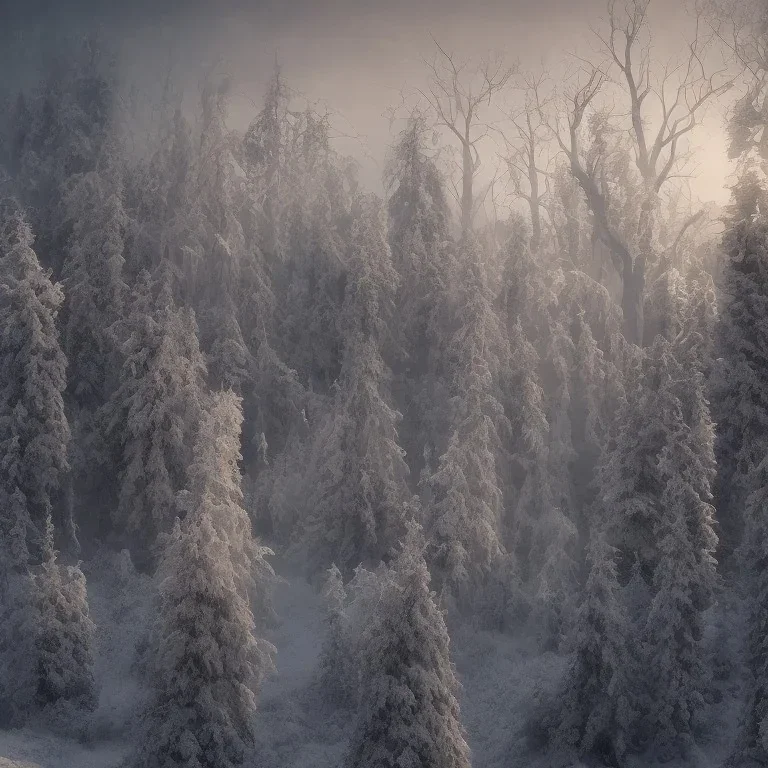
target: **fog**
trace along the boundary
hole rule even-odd
[[[232,76],[231,128],[244,129],[257,110],[266,84],[277,60],[291,88],[335,113],[337,133],[355,137],[338,141],[338,148],[359,160],[361,181],[380,192],[382,165],[394,132],[385,112],[424,85],[428,74],[424,62],[435,53],[434,39],[459,60],[476,60],[493,52],[529,71],[547,70],[557,85],[579,64],[571,54],[595,57],[593,30],[605,15],[605,4],[599,0],[557,0],[460,3],[437,0],[414,2],[309,2],[161,2],[101,3],[91,0],[28,3],[3,0],[4,64],[0,82],[24,83],[61,39],[95,29],[118,50],[122,80],[134,84],[140,93],[154,89],[170,70],[176,86],[192,96],[207,71]],[[723,205],[728,199],[727,178],[732,169],[726,157],[722,110],[730,101],[722,98],[716,107],[711,107],[690,140],[694,149],[703,150],[689,171],[693,195]],[[654,55],[660,62],[685,53],[694,23],[685,2],[653,5],[649,17],[654,36]],[[510,88],[499,105],[514,110],[519,94]],[[498,145],[484,147],[488,161],[496,160]]]
[[[700,16],[665,0],[417,2],[6,2],[0,8],[0,722],[0,765],[97,768],[550,768],[575,764],[605,768],[767,765],[768,472],[768,18],[730,15],[753,0],[706,0]]]

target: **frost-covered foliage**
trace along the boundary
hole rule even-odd
[[[594,755],[614,764],[623,759],[635,714],[632,710],[631,682],[632,668],[627,621],[621,602],[615,562],[616,551],[606,542],[603,531],[596,525],[588,550],[589,574],[585,587],[583,601],[579,609],[573,642],[574,655],[560,703],[554,734],[554,744],[558,749],[573,750],[579,755]]]
[[[391,304],[391,288],[395,279],[378,206],[369,199],[363,199],[360,216],[353,227],[350,267],[343,311],[344,352],[340,380],[336,383],[331,412],[317,432],[308,471],[308,499],[304,538],[312,568],[335,562],[347,575],[361,561],[374,562],[390,557],[404,530],[406,503],[409,499],[407,483],[408,469],[398,443],[397,426],[402,416],[388,402],[387,389],[390,373],[381,355],[381,344],[386,335],[386,320]]]
[[[768,306],[768,221],[764,215],[756,215],[756,206],[768,207],[768,192],[760,187],[752,177],[747,177],[740,183],[723,245],[728,257],[724,278],[723,312],[718,326],[717,341],[718,368],[714,378],[714,405],[718,429],[717,448],[719,467],[720,518],[731,549],[737,546],[745,523],[744,512],[746,501],[753,488],[751,479],[755,470],[763,460],[767,450],[765,426],[768,422],[768,390],[766,349]]]
[[[236,141],[226,126],[228,86],[226,81],[218,83],[207,81],[201,92],[200,152],[192,171],[194,181],[190,188],[191,210],[187,211],[190,255],[192,262],[194,303],[198,310],[203,346],[208,356],[209,368],[214,385],[232,388],[244,397],[249,396],[253,381],[253,353],[258,342],[258,335],[270,326],[274,300],[255,233],[249,238],[243,224],[241,211],[249,202],[237,171],[234,156]]]
[[[476,248],[469,244],[458,253],[464,264],[460,277],[462,288],[458,300],[458,323],[449,347],[453,364],[449,406],[451,417],[447,447],[433,473],[425,480],[429,487],[430,505],[428,511],[429,562],[435,569],[439,589],[445,589],[465,609],[502,555],[502,492],[497,467],[501,451],[500,430],[508,425],[499,400],[498,373],[504,346],[498,320],[493,310],[487,279]]]
[[[345,295],[345,257],[351,246],[353,213],[352,206],[357,187],[353,165],[334,151],[330,138],[329,118],[307,109],[285,127],[290,147],[284,156],[290,161],[280,170],[279,199],[286,212],[280,219],[282,231],[277,253],[282,257],[274,267],[277,349],[281,357],[318,391],[327,392],[340,373],[344,343],[339,319]]]
[[[93,670],[95,628],[89,612],[85,578],[79,565],[67,566],[58,563],[53,541],[53,526],[49,517],[44,534],[42,563],[32,568],[23,576],[13,576],[5,582],[5,593],[0,608],[3,624],[0,642],[0,717],[17,725],[37,712],[51,718],[54,707],[65,715],[82,710],[92,710],[96,707],[97,693]]]
[[[124,241],[128,223],[122,200],[122,185],[116,157],[104,160],[106,168],[83,175],[68,192],[66,204],[73,223],[69,248],[62,275],[66,298],[63,343],[68,362],[69,391],[81,407],[92,409],[102,404],[114,385],[115,348],[108,330],[122,315],[126,289],[122,276]]]
[[[32,246],[33,234],[13,200],[0,201],[0,358],[3,374],[0,384],[0,447],[2,454],[2,471],[0,475],[0,527],[2,551],[0,570],[24,568],[30,554],[39,561],[46,521],[53,514],[56,497],[68,467],[67,455],[70,432],[64,408],[63,393],[66,386],[66,359],[60,347],[56,319],[63,298],[61,290],[41,268]],[[74,533],[68,520],[62,533],[71,537]]]
[[[58,563],[53,546],[53,527],[49,521],[44,548],[44,559],[38,571],[31,575],[32,610],[36,613],[30,627],[34,637],[35,676],[36,680],[35,703],[40,707],[63,702],[87,709],[96,708],[96,692],[93,671],[93,650],[95,626],[89,615],[85,578],[79,566],[65,566]]]
[[[765,424],[768,419],[765,343],[766,333],[764,309],[768,306],[767,274],[768,258],[768,223],[765,216],[768,188],[753,167],[746,166],[735,192],[723,244],[728,256],[725,272],[725,300],[717,336],[720,368],[716,372],[715,402],[718,419],[717,453],[719,464],[718,502],[723,515],[723,525],[732,547],[742,540],[740,554],[750,575],[747,585],[751,603],[748,643],[749,665],[752,676],[747,707],[737,747],[739,756],[761,760],[768,754],[768,743],[765,738],[767,718],[768,652],[765,645],[768,590],[764,573],[767,492]],[[734,139],[747,140],[745,129],[739,127]]]
[[[222,768],[244,764],[253,743],[253,722],[258,686],[273,666],[274,647],[254,634],[255,623],[249,597],[266,594],[265,574],[271,574],[271,569],[263,560],[264,550],[252,543],[238,483],[238,432],[242,419],[237,398],[229,392],[218,396],[203,420],[190,473],[190,486],[183,498],[184,521],[177,520],[164,552],[159,574],[158,615],[152,641],[152,695],[145,717],[146,735],[133,763],[138,766],[178,766]]]
[[[417,476],[425,449],[432,451],[439,445],[443,426],[446,393],[442,384],[447,341],[443,332],[449,312],[450,283],[454,265],[454,248],[449,236],[450,216],[442,177],[427,147],[428,124],[424,116],[414,115],[399,136],[388,160],[384,175],[388,187],[389,237],[394,265],[400,277],[396,299],[398,318],[397,331],[401,348],[396,367],[403,412],[407,417],[403,438],[411,471]]]
[[[144,271],[134,292],[128,315],[114,330],[120,341],[120,352],[123,359],[120,386],[114,391],[104,409],[106,434],[120,469],[120,490],[114,519],[120,529],[131,535],[141,531],[140,547],[151,548],[158,533],[169,531],[173,524],[175,495],[184,487],[190,458],[191,437],[198,427],[204,402],[205,365],[198,345],[196,324],[191,311],[177,307],[164,280],[155,281]]]
[[[636,737],[653,745],[662,754],[687,753],[710,686],[708,665],[702,655],[703,612],[713,604],[716,585],[714,520],[711,490],[715,468],[713,448],[714,434],[701,373],[685,359],[683,351],[689,331],[683,322],[671,324],[672,341],[658,335],[652,348],[638,362],[633,385],[619,417],[620,432],[610,441],[600,477],[600,505],[611,512],[607,522],[610,540],[620,548],[625,565],[636,562],[635,577],[645,588],[632,590],[636,596],[645,592],[647,598],[632,605],[631,622],[641,641],[635,651],[638,661],[632,687]]]
[[[710,209],[694,214],[675,170],[689,120],[669,114],[656,147],[643,143],[644,114],[626,132],[603,98],[603,69],[578,84],[564,102],[536,75],[526,80],[531,121],[567,129],[552,146],[529,224],[505,196],[503,174],[486,178],[486,145],[501,125],[479,126],[468,113],[459,185],[432,114],[411,108],[386,160],[383,197],[364,191],[340,116],[292,89],[277,66],[250,121],[241,85],[209,69],[196,94],[178,92],[172,71],[152,95],[132,89],[94,38],[45,66],[40,85],[0,101],[0,197],[0,240],[0,720],[30,729],[69,722],[83,739],[119,738],[136,767],[339,766],[347,753],[349,768],[468,768],[468,739],[487,768],[672,761],[715,762],[726,747],[743,689],[750,688],[738,756],[766,760],[768,682],[768,515],[768,352],[765,89],[758,80],[735,106],[730,139],[739,170],[723,243],[727,264],[721,280]],[[647,2],[609,3],[614,45],[625,32],[632,62],[615,88],[637,72],[638,99],[652,101],[654,46],[645,47]],[[432,74],[446,73],[444,108],[462,111],[466,67],[440,47]],[[474,179],[477,217],[458,226],[449,194]],[[465,690],[467,738],[460,723],[446,624],[448,620]],[[747,675],[741,676],[741,611],[751,613]],[[759,69],[764,28],[749,28],[750,60]],[[291,649],[276,679],[270,637]],[[714,84],[704,75],[679,92],[678,111],[694,91]],[[690,77],[709,61],[697,44],[691,50]],[[469,90],[481,94],[496,66],[490,62]],[[107,552],[126,548],[123,577],[118,564]],[[567,105],[569,121],[549,113],[555,102]],[[151,617],[148,608],[153,576],[159,593]],[[718,424],[716,462],[709,396]],[[271,604],[275,581],[284,604]]]
[[[320,659],[318,681],[323,699],[341,707],[353,705],[357,691],[356,682],[357,672],[355,655],[351,653],[350,634],[350,621],[347,612],[348,598],[339,569],[334,564],[327,572],[322,594],[326,605],[326,633]]]
[[[41,262],[59,275],[66,256],[75,212],[67,206],[62,198],[71,185],[77,185],[81,176],[95,170],[106,144],[119,136],[119,130],[115,121],[116,95],[114,61],[96,34],[78,41],[77,50],[65,50],[51,56],[46,63],[45,71],[36,89],[19,99],[13,120],[15,139],[10,165],[22,202],[31,212],[33,226],[39,238],[38,248]]]
[[[458,685],[450,658],[448,635],[443,617],[429,588],[429,573],[423,558],[424,539],[417,525],[411,524],[401,551],[392,566],[371,623],[365,631],[364,689],[359,717],[345,765],[354,768],[373,766],[418,765],[431,768],[469,768],[470,756],[461,722],[457,694]]]

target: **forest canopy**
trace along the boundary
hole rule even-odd
[[[293,88],[278,59],[244,126],[232,117],[239,84],[213,67],[192,90],[168,69],[155,89],[137,89],[107,35],[78,35],[42,63],[33,82],[7,80],[0,141],[0,755],[6,731],[121,742],[121,766],[205,768],[289,764],[266,747],[260,700],[282,674],[302,725],[333,722],[344,749],[305,764],[354,768],[469,768],[477,744],[498,741],[490,765],[699,765],[707,752],[742,767],[768,762],[768,543],[768,100],[768,10],[748,0],[721,0],[691,8],[686,43],[672,59],[658,54],[650,0],[609,0],[590,32],[589,55],[563,52],[567,75],[491,53],[465,59],[434,36],[426,45],[421,83],[386,105],[391,133],[379,184],[368,184],[348,146],[366,150],[335,110]],[[546,685],[522,692],[525,711],[488,738],[482,716],[463,718],[470,643],[493,643],[521,665],[551,667]],[[700,127],[713,111],[724,116],[733,174],[728,207],[697,199],[693,177],[709,153]],[[298,640],[316,648],[301,684],[281,669],[280,629],[303,583],[324,616]],[[121,689],[107,660],[130,623]],[[113,725],[115,696],[128,712]],[[301,743],[293,722],[284,740]],[[453,664],[455,637],[464,664]]]

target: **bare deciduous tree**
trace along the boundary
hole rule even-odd
[[[506,163],[514,195],[528,203],[531,219],[531,248],[535,253],[540,249],[542,238],[542,225],[541,212],[546,206],[546,200],[549,193],[549,167],[551,159],[551,138],[547,113],[552,101],[551,96],[546,91],[548,78],[545,72],[535,75],[526,73],[522,78],[521,87],[524,93],[523,103],[520,109],[507,115],[511,126],[511,135],[505,136],[507,147]]]
[[[564,128],[557,126],[556,139],[569,161],[570,169],[586,196],[598,238],[609,248],[614,265],[622,277],[625,333],[629,341],[640,345],[643,338],[643,301],[646,265],[657,257],[654,251],[655,217],[659,192],[666,183],[677,176],[686,159],[682,141],[699,125],[706,105],[730,88],[735,78],[725,69],[710,70],[704,58],[712,36],[703,34],[697,16],[695,30],[684,57],[661,65],[651,59],[651,37],[647,17],[650,0],[627,0],[622,10],[615,0],[608,0],[607,30],[594,32],[606,57],[600,64],[587,62],[582,83],[567,96],[568,108]],[[637,217],[635,238],[623,237],[610,220],[607,189],[601,178],[601,149],[586,154],[582,146],[581,129],[585,116],[595,107],[597,95],[606,91],[612,82],[616,82],[629,102],[629,134],[634,152],[634,163],[643,183],[643,198]],[[617,109],[609,109],[605,119],[615,124],[621,116]],[[614,72],[619,73],[615,81],[611,77]]]
[[[501,56],[488,56],[472,71],[467,61],[460,62],[435,40],[437,51],[432,60],[426,62],[430,75],[430,81],[426,88],[419,91],[435,115],[435,125],[448,129],[458,142],[461,153],[461,191],[457,196],[460,205],[462,234],[470,231],[479,203],[474,191],[474,183],[480,167],[480,153],[477,146],[496,129],[483,111],[507,86],[516,68],[507,65]]]

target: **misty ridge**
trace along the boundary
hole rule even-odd
[[[363,136],[343,110],[290,82],[291,62],[276,56],[256,94],[224,57],[202,55],[194,66],[145,50],[120,23],[94,34],[84,1],[62,31],[33,36],[20,6],[6,14],[0,87],[0,768],[527,768],[752,767],[768,765],[768,7],[763,0],[703,0],[669,15],[652,0],[610,0],[585,16],[585,37],[537,67],[483,48],[450,45],[437,34],[422,40],[417,77],[375,107],[382,126]],[[667,55],[665,17],[684,43]],[[275,10],[275,30],[299,21],[287,8]],[[364,75],[349,73],[348,89],[364,98]]]

